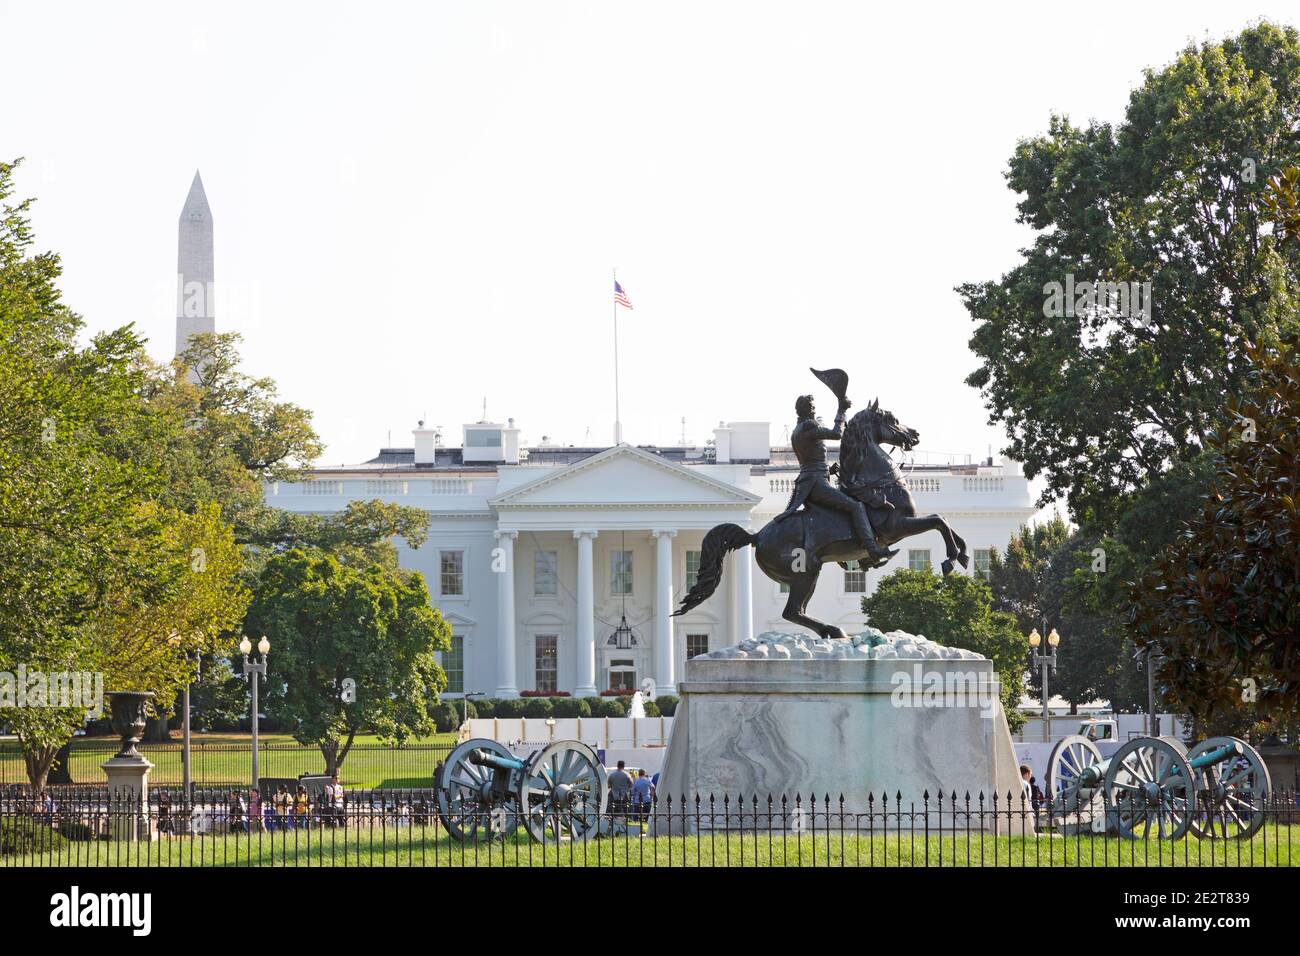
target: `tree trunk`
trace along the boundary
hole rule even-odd
[[[331,776],[335,773],[337,768],[338,743],[337,739],[326,743],[322,743],[318,745],[325,761],[325,776]]]
[[[58,749],[53,765],[48,772],[48,783],[59,785],[70,785],[74,783],[70,770],[70,762],[71,740]]]
[[[33,792],[38,793],[46,787],[51,766],[54,762],[58,753],[58,748],[51,745],[33,745],[29,746],[26,742],[22,742],[25,767]]]

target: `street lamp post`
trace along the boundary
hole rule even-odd
[[[468,722],[468,704],[471,698],[483,698],[485,692],[473,692],[462,694],[463,704],[463,724]]]
[[[187,679],[183,690],[182,759],[184,806],[188,807],[192,800],[191,695],[191,681]],[[194,653],[195,679],[201,679],[201,653],[196,649]],[[175,647],[181,644],[181,636],[174,631],[169,635],[169,644]],[[187,649],[184,653],[188,663],[190,657],[190,653]],[[196,633],[196,639],[201,639],[201,635]]]
[[[250,681],[252,694],[252,717],[251,721],[252,743],[252,788],[257,789],[259,779],[258,756],[259,702],[259,676],[264,678],[267,672],[267,660],[270,648],[270,641],[264,635],[256,646],[261,655],[260,661],[251,661],[249,656],[252,650],[251,640],[246,636],[241,639],[239,648],[243,656],[243,676]]]
[[[1049,670],[1051,675],[1055,677],[1057,664],[1057,651],[1061,638],[1057,631],[1053,628],[1047,638],[1047,643],[1050,648],[1050,653],[1044,653],[1040,648],[1042,640],[1037,629],[1032,630],[1028,639],[1031,649],[1032,663],[1040,668],[1041,679],[1043,742],[1050,742],[1049,679]]]

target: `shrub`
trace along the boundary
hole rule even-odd
[[[664,716],[670,717],[674,715],[679,698],[674,695],[665,695],[656,698],[654,702],[657,706],[659,713]]]
[[[13,817],[0,820],[0,855],[20,855],[32,853],[57,853],[68,842],[48,825],[38,822],[34,817]]]
[[[524,711],[524,716],[528,718],[539,719],[553,716],[553,706],[552,699],[548,697],[532,697],[525,700]]]
[[[645,715],[648,717],[656,717],[662,715],[655,700],[646,700],[642,703],[644,704]]]
[[[491,718],[499,715],[497,709],[501,701],[497,698],[484,698],[474,702],[478,717],[483,718]]]
[[[558,718],[580,718],[593,716],[593,709],[586,699],[567,697],[554,698],[553,715]]]
[[[520,718],[525,716],[525,708],[529,701],[521,698],[517,699],[503,699],[499,701],[494,713],[494,717],[507,719]]]
[[[606,697],[593,702],[593,716],[619,718],[627,715],[627,701],[618,697]]]
[[[478,716],[477,709],[473,701],[467,702],[456,700],[441,701],[430,710],[438,733],[446,733],[456,731],[459,727],[467,709],[468,717],[472,719]]]
[[[65,821],[60,824],[59,832],[66,840],[79,842],[95,840],[95,835],[90,826],[84,823],[73,821]]]

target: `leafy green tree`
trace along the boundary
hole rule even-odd
[[[394,572],[399,567],[398,554],[392,539],[401,537],[409,548],[418,549],[427,538],[429,515],[424,509],[376,500],[349,502],[343,511],[327,515],[294,513],[269,507],[250,514],[250,524],[246,531],[250,554],[250,563],[257,567],[269,554],[294,548],[325,550],[342,563],[355,567],[363,567],[377,563]]]
[[[962,575],[937,576],[930,571],[899,570],[881,580],[875,592],[863,600],[863,609],[871,625],[883,631],[900,630],[925,637],[944,645],[969,649],[983,655],[991,661],[1001,683],[1001,700],[1009,724],[1014,732],[1023,724],[1024,718],[1017,708],[1024,685],[1025,662],[1028,651],[1027,636],[1019,630],[1015,617],[1010,613],[994,610],[992,591],[982,580]]]
[[[1297,511],[1300,454],[1300,334],[1272,347],[1247,342],[1244,347],[1252,368],[1244,398],[1229,405],[1233,424],[1211,435],[1211,446],[1219,458],[1213,488],[1200,510],[1130,591],[1129,615],[1140,646],[1155,645],[1164,656],[1157,672],[1173,700],[1200,721],[1235,720],[1244,708],[1274,718],[1293,718],[1300,710],[1300,515]]]
[[[434,652],[450,650],[450,626],[430,604],[426,586],[419,572],[397,571],[375,563],[366,568],[353,568],[322,552],[296,549],[270,557],[262,570],[244,625],[247,634],[272,636],[271,672],[267,681],[266,710],[284,724],[301,744],[319,746],[330,774],[342,766],[357,734],[369,730],[384,740],[399,743],[434,731],[430,710],[447,681]],[[354,699],[346,700],[344,680],[353,681]]]
[[[993,421],[1006,425],[1009,455],[1023,462],[1028,476],[1045,475],[1044,504],[1066,493],[1078,524],[1107,523],[1125,509],[1128,496],[1182,462],[1195,460],[1225,416],[1229,398],[1242,393],[1250,365],[1244,350],[1247,339],[1267,344],[1296,324],[1297,249],[1283,247],[1274,231],[1265,187],[1268,176],[1300,161],[1300,132],[1294,119],[1300,109],[1300,34],[1265,21],[1221,42],[1189,46],[1163,70],[1149,71],[1131,96],[1123,123],[1076,126],[1064,117],[1052,117],[1047,134],[1019,142],[1008,168],[1008,185],[1021,196],[1018,218],[1036,232],[1022,262],[999,280],[966,284],[958,288],[977,327],[970,344],[982,364],[967,380],[982,391]],[[1071,275],[1074,282],[1139,283],[1150,282],[1149,311],[1123,301],[1117,288],[1093,297],[1076,285],[1076,302],[1064,303],[1062,291]]]
[[[1048,610],[1045,602],[1047,581],[1052,567],[1052,559],[1069,534],[1068,526],[1058,514],[1052,520],[1031,526],[1025,525],[1009,540],[1004,557],[995,549],[991,558],[989,585],[992,592],[995,609],[1013,614],[1023,633],[1042,628]]]
[[[45,672],[100,672],[108,690],[149,688],[165,707],[184,675],[183,648],[198,633],[217,635],[243,614],[229,529],[215,509],[186,512],[164,506],[165,474],[152,455],[138,453],[154,424],[143,395],[148,385],[142,343],[129,327],[95,336],[84,349],[76,341],[82,322],[62,303],[57,285],[61,265],[53,253],[31,254],[33,238],[27,216],[31,201],[11,203],[13,164],[0,163],[0,594],[0,667]],[[42,786],[58,752],[86,716],[78,707],[16,708],[10,721],[22,744],[30,783]],[[194,548],[206,549],[205,574],[194,574]]]

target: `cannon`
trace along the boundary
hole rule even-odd
[[[1145,737],[1128,741],[1106,760],[1092,740],[1078,735],[1064,738],[1052,749],[1046,777],[1049,819],[1055,827],[1115,832],[1132,840],[1154,835],[1161,839],[1178,839],[1190,831],[1199,839],[1248,839],[1263,825],[1265,804],[1272,785],[1266,767],[1257,750],[1238,738],[1218,737],[1201,742],[1189,752],[1178,739]]]
[[[585,841],[599,833],[608,790],[607,776],[593,749],[578,741],[558,741],[532,753],[527,759],[518,758],[497,741],[480,738],[463,742],[449,756],[435,777],[439,818],[451,836],[459,842],[502,840],[514,834],[521,824],[537,842]]]

